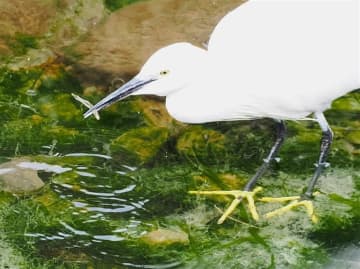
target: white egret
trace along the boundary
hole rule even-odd
[[[242,191],[195,192],[206,194],[228,194],[236,196],[234,201],[218,222],[222,223],[243,198],[247,198],[254,219],[258,218],[252,197],[259,189],[252,190],[257,182],[276,155],[285,137],[285,120],[301,120],[312,119],[318,122],[322,131],[320,154],[314,174],[304,195],[287,200],[299,200],[290,204],[288,208],[298,205],[305,205],[313,216],[310,203],[315,185],[321,173],[328,165],[326,158],[333,138],[333,134],[323,114],[333,100],[355,89],[360,88],[360,5],[358,0],[250,0],[226,15],[217,25],[210,38],[207,50],[196,47],[188,43],[176,43],[160,49],[152,55],[133,79],[103,99],[84,114],[86,117],[113,103],[130,95],[148,94],[166,96],[166,106],[169,113],[177,120],[188,123],[201,123],[217,121],[231,121],[264,118],[276,119],[279,129],[276,141],[264,163]]]

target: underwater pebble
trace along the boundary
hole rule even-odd
[[[189,238],[188,234],[182,231],[178,231],[160,228],[160,229],[153,231],[150,232],[142,236],[142,240],[146,243],[150,245],[169,245],[177,243],[182,244],[189,244]]]
[[[30,160],[25,158],[17,158],[5,163],[0,165],[0,190],[13,193],[27,193],[35,191],[43,187],[44,183],[39,177],[36,170],[29,168],[19,166],[25,162],[30,162]]]

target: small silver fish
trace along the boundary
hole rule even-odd
[[[93,105],[88,101],[77,95],[72,93],[71,95],[72,95],[74,99],[78,101],[84,105],[88,108],[89,108],[89,109],[93,107]],[[100,120],[99,112],[95,111],[92,113],[97,120]]]

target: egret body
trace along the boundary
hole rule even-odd
[[[251,191],[270,163],[275,157],[285,137],[285,129],[284,120],[299,120],[312,119],[318,121],[323,133],[321,144],[321,151],[316,170],[303,199],[311,198],[315,184],[323,169],[327,166],[326,159],[332,139],[332,132],[323,114],[333,100],[351,91],[360,87],[360,5],[358,0],[250,0],[226,15],[215,28],[211,36],[206,50],[187,43],[176,43],[160,49],[152,55],[133,79],[103,99],[84,114],[86,117],[109,105],[130,95],[153,95],[166,96],[166,107],[171,116],[180,121],[188,123],[202,123],[220,121],[248,120],[262,118],[270,118],[276,120],[279,126],[278,137],[268,156],[253,178],[249,181],[244,190],[237,193],[232,210]]]

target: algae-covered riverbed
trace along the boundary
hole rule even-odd
[[[186,125],[175,121],[167,113],[161,100],[151,97],[131,97],[101,112],[99,121],[92,117],[84,120],[81,114],[87,109],[72,97],[72,92],[95,103],[120,82],[112,73],[121,72],[104,65],[104,59],[86,66],[86,56],[76,53],[95,53],[92,49],[84,49],[88,37],[105,29],[108,22],[113,25],[121,12],[136,12],[145,6],[156,15],[156,10],[162,10],[161,5],[181,7],[180,1],[139,1],[139,5],[122,7],[134,1],[34,1],[28,6],[19,5],[23,1],[14,1],[14,5],[1,2],[3,15],[0,19],[12,26],[13,31],[1,32],[0,106],[0,268],[295,268],[360,268],[360,92],[354,92],[335,101],[326,115],[335,133],[335,139],[329,159],[331,166],[321,178],[314,203],[319,222],[313,224],[302,207],[278,217],[253,221],[246,206],[240,206],[228,221],[221,225],[215,224],[232,199],[189,195],[188,190],[241,189],[262,162],[275,138],[275,123],[270,120],[196,125]],[[274,164],[259,184],[264,188],[258,196],[288,196],[301,194],[313,172],[319,149],[320,130],[315,122],[289,122],[287,139],[280,153],[280,162]],[[282,205],[256,202],[260,215]],[[15,10],[28,16],[29,21],[10,19]],[[31,19],[40,17],[46,26]],[[94,58],[98,60],[103,51],[98,51]],[[99,81],[97,74],[110,80]],[[101,46],[90,38],[93,47]],[[128,74],[123,71],[121,78],[126,78]]]

